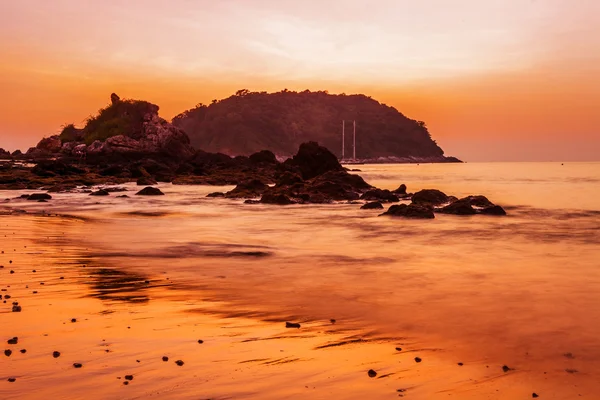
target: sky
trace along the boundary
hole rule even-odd
[[[591,0],[218,0],[0,0],[0,147],[11,150],[33,147],[42,137],[58,133],[64,124],[82,125],[86,118],[109,103],[112,91],[124,98],[145,99],[161,106],[161,116],[167,119],[199,103],[227,97],[242,87],[254,91],[305,90],[328,90],[333,93],[364,93],[399,110],[410,118],[426,121],[432,135],[447,154],[469,161],[600,161],[600,1]]]

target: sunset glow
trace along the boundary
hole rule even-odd
[[[600,148],[600,116],[596,109],[600,95],[600,3],[590,0],[487,1],[461,0],[450,3],[441,0],[415,1],[320,1],[230,0],[220,1],[96,0],[4,1],[0,4],[0,79],[0,146],[10,150],[34,146],[40,138],[58,132],[65,123],[81,124],[85,118],[107,103],[111,91],[124,97],[148,100],[161,106],[161,115],[168,119],[200,102],[226,97],[241,88],[259,91],[298,90],[328,90],[333,93],[365,93],[413,118],[426,121],[433,136],[449,154],[469,161],[502,160],[599,160]]]

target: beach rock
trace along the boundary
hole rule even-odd
[[[394,194],[388,190],[376,189],[372,189],[364,193],[359,199],[369,201],[392,202],[398,202],[399,198]]]
[[[381,202],[377,201],[373,202],[367,203],[362,206],[361,205],[361,209],[382,209],[384,208]]]
[[[416,363],[418,363],[422,362],[422,359],[419,357],[415,357],[414,359]]]
[[[484,196],[480,195],[471,195],[459,200],[460,201],[465,201],[469,203],[470,205],[483,208],[495,206],[494,205],[491,201]]]
[[[10,357],[12,354],[12,350],[8,349],[7,348],[4,352],[5,356]]]
[[[260,164],[277,164],[278,162],[274,153],[268,150],[264,150],[257,152],[249,156],[249,160],[253,163]]]
[[[224,197],[225,195],[224,193],[220,192],[211,192],[213,193],[209,193],[206,197],[213,198],[220,197]]]
[[[275,194],[265,193],[262,197],[260,201],[260,202],[264,204],[283,205],[288,205],[295,204],[295,202],[293,201],[287,196],[283,194]]]
[[[407,194],[407,188],[405,184],[401,184],[398,188],[391,192],[397,195],[402,195],[402,196]]]
[[[95,192],[90,193],[90,196],[109,196],[109,192],[103,189],[102,189]]]
[[[388,216],[401,217],[421,219],[431,219],[435,218],[433,211],[433,208],[427,205],[417,205],[412,203],[408,205],[405,204],[393,205],[384,213],[380,215],[384,216]]]
[[[484,215],[503,216],[507,215],[506,211],[500,206],[496,205],[490,207],[484,208],[480,210],[480,213]]]
[[[12,312],[20,312],[22,311],[22,307],[19,305],[13,305],[12,308]]]
[[[27,350],[26,349],[22,349],[21,348],[20,353],[23,354],[27,353]]]
[[[259,201],[261,200],[258,200],[248,199],[244,201],[244,204],[249,204],[254,205],[262,203]]]
[[[52,196],[46,193],[36,193],[29,195],[27,198],[28,201],[35,201],[44,200],[48,200],[52,199]]]
[[[155,185],[157,184],[156,180],[151,177],[147,176],[143,176],[138,178],[136,184],[139,186],[148,186]]]
[[[55,351],[52,354],[54,359],[55,358],[59,358],[61,354],[60,352],[56,351]]]
[[[38,176],[43,177],[68,176],[77,175],[81,175],[87,173],[84,169],[71,165],[59,160],[45,160],[37,163],[31,170],[32,173]]]
[[[7,342],[8,344],[15,345],[18,343],[18,337],[14,337],[10,339]]]
[[[303,179],[308,180],[316,177],[330,171],[337,171],[346,172],[338,161],[337,157],[326,148],[320,145],[316,142],[308,142],[300,145],[298,152],[292,159],[288,159],[284,164],[297,167],[301,173]]]
[[[160,189],[152,187],[147,187],[136,193],[136,195],[145,196],[153,196],[164,195],[164,194]]]
[[[532,398],[537,398],[540,396],[534,392],[533,394],[532,392]]]
[[[402,351],[402,348],[400,347],[396,347],[395,350],[398,351]]]
[[[184,364],[185,363],[181,360],[177,360],[176,362],[175,360],[175,364],[179,366],[183,366]]]
[[[125,381],[126,380],[130,381],[134,379],[133,375],[125,375],[124,379],[125,377]]]
[[[434,206],[442,204],[448,202],[449,198],[446,194],[438,190],[434,189],[425,189],[415,193],[412,197],[412,203],[420,205],[430,205]]]
[[[371,369],[368,372],[368,376],[372,378],[376,377],[377,376],[377,372],[375,370]]]
[[[473,215],[477,213],[477,212],[472,206],[469,201],[465,199],[461,199],[454,202],[440,209],[436,210],[441,213],[447,214],[460,215]]]
[[[506,365],[503,365],[502,368],[503,372],[505,372],[505,373],[511,370],[511,368]]]
[[[205,342],[202,340],[198,340],[198,342],[197,340],[198,344],[202,344]]]
[[[232,190],[226,193],[224,197],[233,198],[249,198],[258,197],[262,195],[269,187],[258,179],[252,179],[240,183]]]
[[[16,378],[11,378],[13,377],[9,378],[8,379],[7,378],[8,382],[13,383],[16,381]]]
[[[299,328],[302,326],[298,323],[286,322],[285,325],[286,328]]]
[[[83,365],[80,363],[74,363],[73,366],[75,368],[82,368]]]
[[[167,356],[163,356],[162,359],[163,362],[168,362],[169,358]]]
[[[283,173],[276,179],[276,187],[283,187],[292,186],[297,184],[301,184],[304,182],[301,176],[298,174],[291,172],[287,171]]]

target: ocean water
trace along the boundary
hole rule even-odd
[[[436,215],[435,220],[413,220],[380,216],[378,210],[362,210],[355,204],[271,206],[243,204],[243,200],[205,198],[208,193],[232,188],[224,187],[158,185],[166,195],[158,197],[132,197],[136,185],[125,185],[131,198],[91,197],[84,194],[56,194],[50,203],[34,203],[13,199],[26,191],[0,193],[0,198],[12,199],[0,207],[76,216],[77,222],[59,225],[66,243],[75,243],[86,250],[88,257],[105,266],[151,276],[167,275],[179,285],[169,292],[169,301],[211,300],[233,315],[270,320],[294,318],[306,321],[335,318],[359,330],[409,338],[415,346],[440,350],[441,357],[481,364],[504,364],[569,385],[600,391],[596,378],[600,368],[600,163],[467,163],[463,164],[362,165],[353,166],[366,181],[380,188],[394,189],[404,182],[410,192],[432,187],[458,197],[481,194],[508,210],[507,217]],[[124,293],[107,291],[96,294],[116,301],[129,299]],[[39,221],[41,232],[49,222]],[[578,382],[566,381],[576,374]]]

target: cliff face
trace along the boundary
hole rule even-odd
[[[424,123],[407,118],[395,109],[364,95],[331,95],[326,92],[291,92],[286,90],[276,93],[239,91],[235,95],[208,105],[200,105],[173,118],[173,124],[186,132],[194,146],[208,151],[225,153],[231,155],[248,155],[266,148],[279,156],[291,156],[302,142],[316,141],[332,151],[338,158],[342,156],[342,120],[356,120],[356,156],[360,159],[373,159],[381,157],[393,157],[404,158],[413,157],[443,160],[443,151],[432,139]],[[345,158],[352,157],[352,122],[346,122]]]

